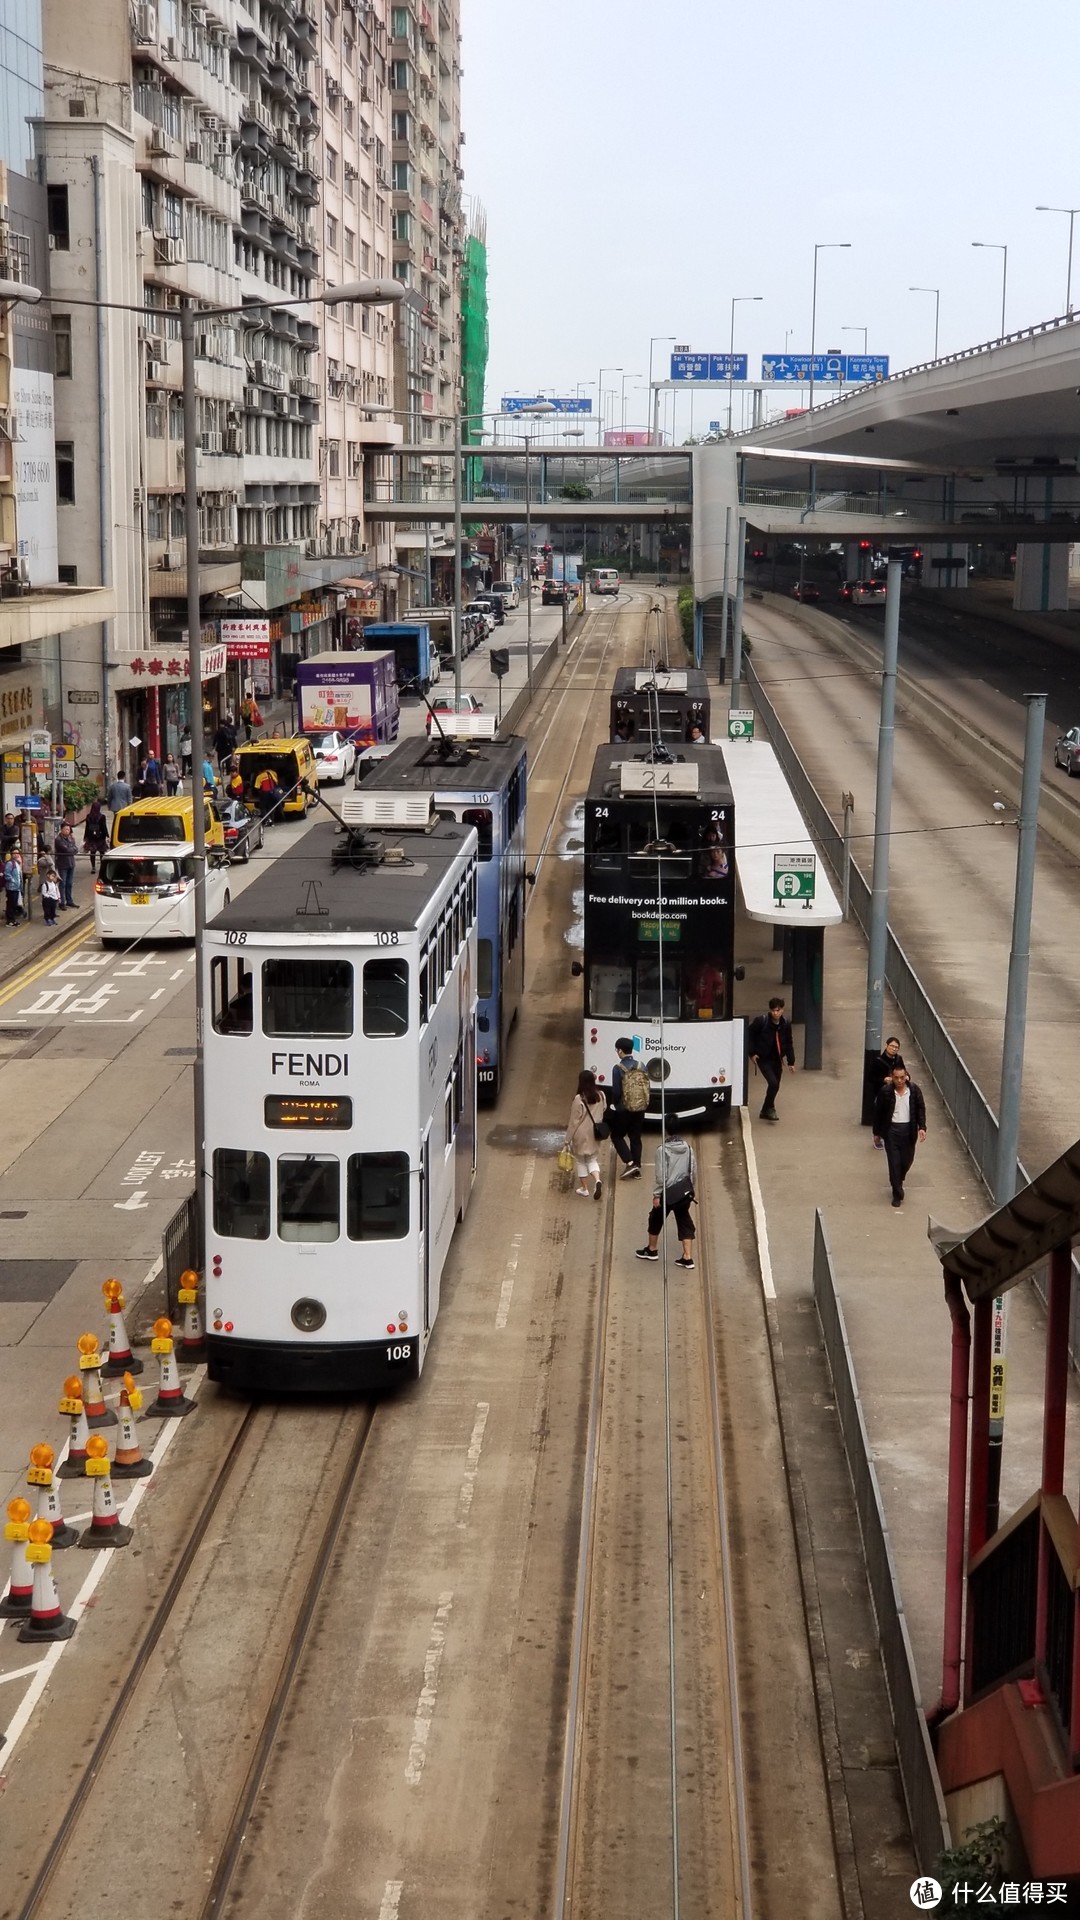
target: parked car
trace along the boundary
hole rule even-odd
[[[821,598],[820,589],[816,583],[807,579],[801,582],[795,582],[791,589],[791,595],[803,604],[818,603]]]
[[[489,629],[489,624],[484,611],[469,612],[465,609],[462,616],[462,637],[463,653],[465,658],[480,645],[487,636]]]
[[[886,598],[886,584],[883,580],[874,579],[869,581],[854,582],[851,601],[856,605],[883,604]]]
[[[124,844],[104,852],[94,890],[95,928],[103,947],[140,940],[195,940],[195,862],[192,842],[165,841]],[[207,858],[205,878],[205,914],[208,922],[230,902],[225,856],[217,848]]]
[[[1056,741],[1054,748],[1054,765],[1060,767],[1072,778],[1080,773],[1080,727],[1075,727],[1069,730]]]
[[[250,860],[251,852],[263,848],[265,828],[262,816],[250,814],[240,800],[227,800],[219,806],[219,817],[223,831],[225,848],[231,863],[245,864]]]
[[[558,605],[569,604],[571,596],[571,588],[563,582],[546,578],[542,585],[541,598],[541,605]]]
[[[465,612],[476,616],[484,622],[485,637],[494,631],[496,624],[495,615],[487,605],[476,598],[466,604]]]
[[[507,616],[505,607],[501,596],[495,594],[493,590],[487,590],[475,596],[476,602],[485,607],[494,617],[496,625],[504,624]]]
[[[339,729],[319,732],[313,732],[308,735],[315,757],[317,778],[320,784],[333,782],[344,783],[355,768],[356,758],[356,745],[349,735]]]
[[[469,692],[463,692],[455,701],[454,695],[437,695],[429,702],[430,708],[426,720],[426,729],[429,734],[434,730],[433,715],[453,717],[455,713],[466,714],[480,713],[483,709],[483,702],[475,695]]]

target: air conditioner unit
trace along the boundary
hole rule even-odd
[[[151,156],[166,157],[171,157],[173,151],[171,141],[162,129],[155,127],[151,133],[149,141],[149,152]]]
[[[138,486],[133,489],[133,511],[138,514],[145,505],[145,491],[142,487]]]
[[[161,556],[159,564],[162,571],[170,571],[179,570],[180,564],[180,555],[176,552],[166,550]]]
[[[182,262],[184,258],[184,243],[182,239],[155,234],[155,252],[157,263],[161,265],[173,265]]]
[[[227,454],[236,455],[243,454],[243,436],[240,428],[233,428],[226,431],[222,436],[222,451]]]
[[[244,406],[250,410],[258,410],[260,403],[259,389],[255,386],[244,386],[243,395]]]
[[[203,151],[201,143],[198,137],[193,137],[186,143],[185,154],[186,160],[197,162],[203,160]],[[155,150],[152,143],[151,152]]]
[[[223,436],[221,432],[208,432],[200,435],[199,445],[201,451],[208,453],[220,453],[223,449]]]
[[[136,12],[135,38],[141,44],[148,44],[156,41],[158,36],[158,27],[156,6],[152,4],[138,4]]]
[[[179,41],[175,36],[171,36],[163,42],[163,50],[165,57],[175,62],[179,62],[182,57],[181,46]]]
[[[275,394],[273,397],[273,410],[276,414],[283,415],[288,413],[289,407],[289,397],[284,394]]]

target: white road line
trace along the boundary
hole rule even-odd
[[[33,1675],[42,1664],[42,1660],[28,1666],[0,1674],[0,1685],[11,1681],[27,1679]]]
[[[404,1775],[407,1785],[419,1785],[424,1768],[431,1725],[437,1700],[438,1683],[446,1639],[446,1630],[454,1595],[448,1592],[440,1595],[424,1660],[424,1681],[418,1699],[414,1719],[413,1736]]]
[[[520,1191],[522,1199],[527,1199],[530,1193],[536,1167],[537,1156],[534,1151],[528,1157]]]
[[[170,980],[176,980],[183,977],[186,968],[182,967],[174,971],[170,976]]]
[[[396,1920],[404,1883],[400,1881],[387,1881],[379,1911],[378,1920]]]
[[[154,991],[150,996],[150,1000],[153,1001],[159,998],[165,993],[166,989],[163,987]]]
[[[771,1265],[766,1214],[753,1144],[749,1110],[743,1105],[740,1114],[752,1205],[761,1284],[764,1296],[769,1301],[777,1299]]]
[[[467,1453],[467,1462],[459,1495],[457,1525],[462,1528],[467,1524],[472,1504],[486,1424],[490,1408],[489,1403],[479,1402],[476,1409],[476,1416]]]
[[[505,1276],[500,1292],[500,1297],[495,1322],[496,1329],[502,1330],[507,1324],[523,1235],[519,1233],[514,1236],[511,1244],[512,1250],[507,1262]]]

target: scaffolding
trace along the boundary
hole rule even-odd
[[[484,397],[489,343],[487,289],[486,212],[478,201],[473,201],[465,240],[461,284],[461,411],[464,416],[463,437],[465,444],[479,442],[482,438]]]

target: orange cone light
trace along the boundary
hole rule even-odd
[[[51,1525],[47,1520],[35,1519],[29,1523],[26,1556],[33,1569],[33,1584],[30,1616],[20,1628],[19,1642],[47,1642],[65,1640],[73,1634],[76,1622],[62,1613],[50,1565],[52,1553]]]
[[[116,1424],[116,1414],[105,1405],[101,1384],[102,1359],[97,1338],[93,1333],[85,1333],[78,1338],[79,1364],[83,1384],[82,1389],[87,1425],[91,1430]]]
[[[171,1320],[165,1315],[154,1321],[151,1349],[159,1358],[159,1387],[157,1396],[147,1410],[147,1417],[168,1418],[180,1417],[194,1411],[196,1402],[184,1396],[174,1351]]]
[[[106,1377],[121,1377],[126,1370],[136,1375],[143,1371],[143,1361],[132,1354],[124,1317],[125,1303],[121,1281],[112,1277],[103,1283],[102,1289],[109,1315],[108,1332],[108,1357],[102,1370]]]
[[[121,1524],[112,1488],[107,1442],[101,1433],[93,1433],[88,1437],[85,1475],[93,1480],[93,1504],[91,1525],[82,1535],[79,1543],[82,1548],[115,1548],[127,1545],[133,1536],[133,1528]]]
[[[36,1519],[48,1521],[52,1530],[51,1543],[54,1548],[61,1549],[77,1545],[79,1532],[65,1522],[62,1511],[59,1488],[54,1470],[55,1453],[52,1447],[43,1442],[31,1448],[26,1484],[37,1489],[38,1499]]]
[[[0,1618],[28,1618],[31,1610],[33,1585],[33,1575],[26,1554],[32,1510],[30,1503],[20,1496],[10,1500],[7,1505],[7,1522],[4,1529],[4,1538],[12,1544],[11,1570],[8,1588],[0,1602]]]
[[[112,1478],[136,1478],[149,1476],[153,1471],[153,1463],[144,1457],[138,1437],[136,1415],[142,1406],[142,1393],[136,1385],[132,1373],[124,1373],[120,1396],[119,1427],[112,1468]]]
[[[202,1364],[207,1358],[204,1318],[199,1303],[199,1275],[194,1269],[186,1269],[181,1274],[177,1300],[183,1310],[179,1358],[182,1362],[190,1364]]]
[[[71,1425],[66,1455],[57,1472],[60,1478],[82,1477],[86,1456],[86,1443],[89,1429],[87,1424],[81,1379],[76,1375],[71,1375],[64,1382],[63,1393],[58,1406],[58,1411],[70,1417]]]

